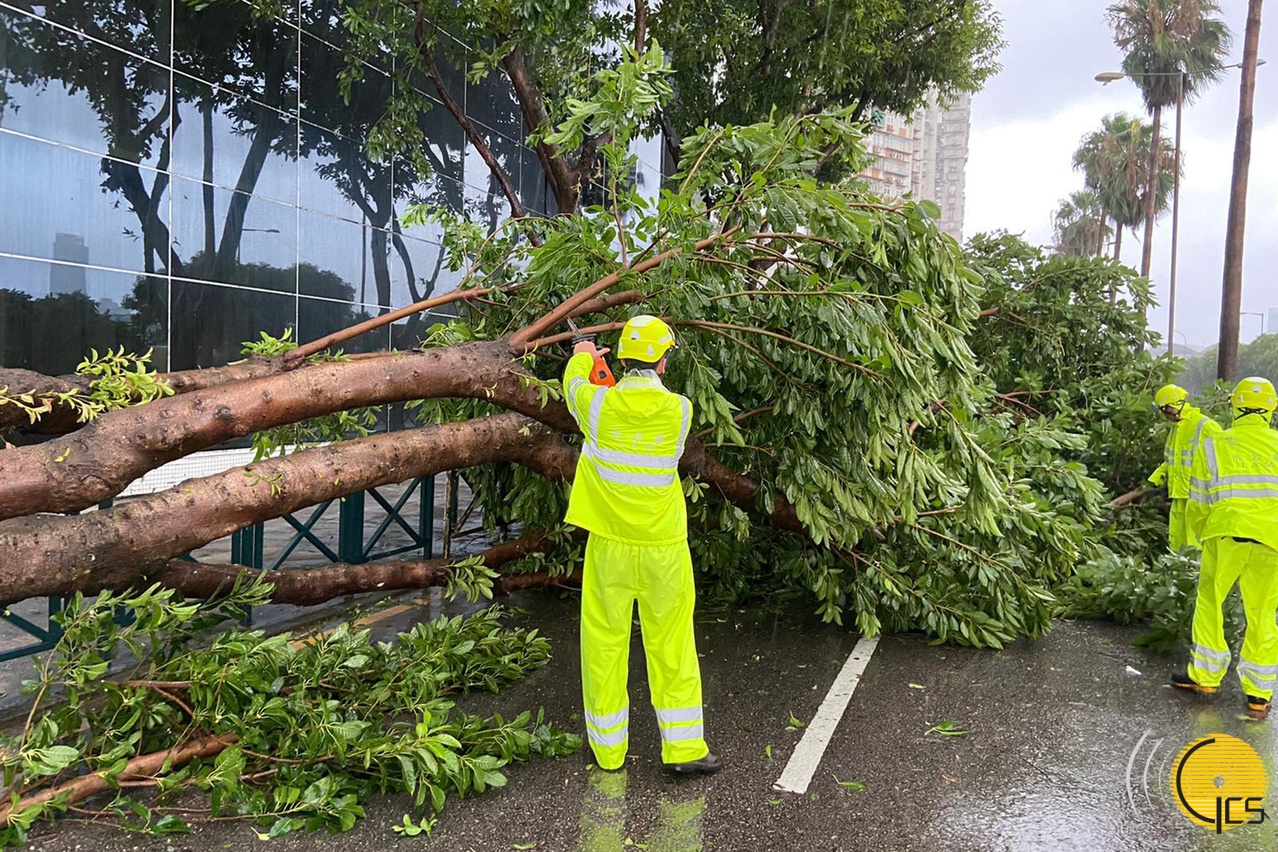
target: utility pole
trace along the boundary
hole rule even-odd
[[[1169,354],[1173,354],[1176,314],[1177,266],[1181,164],[1182,120],[1185,86],[1185,73],[1182,69],[1178,76],[1178,89],[1176,109],[1175,148],[1173,208],[1171,246],[1170,289],[1167,345]]]
[[[1237,127],[1225,254],[1217,378],[1230,383],[1236,379],[1242,288],[1246,204],[1254,113],[1254,102],[1262,5],[1264,0],[1250,0],[1245,35],[1239,113]]]

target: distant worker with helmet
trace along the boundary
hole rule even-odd
[[[1173,676],[1173,686],[1202,696],[1215,696],[1232,660],[1223,630],[1222,605],[1236,581],[1240,587],[1247,627],[1237,669],[1245,693],[1247,714],[1254,719],[1267,718],[1278,671],[1278,507],[1278,433],[1269,426],[1278,403],[1274,385],[1267,379],[1255,377],[1242,380],[1231,397],[1234,418],[1231,428],[1204,440],[1192,470],[1188,522],[1194,534],[1202,541],[1204,553],[1194,612],[1191,657],[1186,674]]]
[[[709,751],[704,735],[700,669],[695,644],[693,617],[695,595],[684,497],[677,468],[692,424],[691,401],[664,388],[661,378],[675,343],[671,328],[659,318],[640,314],[625,324],[617,351],[626,374],[614,385],[602,360],[609,350],[596,348],[592,338],[578,336],[563,378],[566,403],[584,436],[565,521],[588,531],[582,592],[581,651],[584,707],[588,739],[598,766],[608,771],[622,768],[628,750],[630,709],[627,687],[633,608],[638,604],[652,697],[662,742],[662,762],[676,774],[713,774],[721,764]]]
[[[1154,404],[1173,425],[1164,448],[1164,462],[1148,478],[1155,486],[1166,483],[1171,504],[1169,520],[1169,544],[1172,551],[1178,551],[1187,546],[1199,547],[1199,543],[1186,523],[1186,508],[1190,493],[1190,475],[1196,455],[1204,439],[1222,431],[1221,426],[1189,402],[1189,393],[1183,388],[1171,383],[1159,389],[1155,395]]]

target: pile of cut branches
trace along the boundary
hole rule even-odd
[[[504,628],[496,607],[474,615],[418,624],[388,642],[373,642],[368,631],[342,625],[328,633],[304,638],[229,628],[208,642],[208,631],[269,600],[271,586],[254,583],[232,589],[214,602],[185,602],[173,591],[154,587],[130,597],[106,592],[93,601],[77,595],[58,618],[66,631],[56,648],[37,665],[38,676],[23,686],[35,698],[21,732],[0,739],[4,805],[0,805],[0,845],[22,845],[36,821],[65,813],[151,833],[180,833],[208,820],[245,820],[265,838],[300,830],[348,831],[364,814],[361,803],[375,793],[400,792],[411,796],[420,820],[415,829],[430,827],[447,799],[506,785],[504,766],[537,755],[552,757],[576,751],[582,741],[526,711],[514,719],[469,717],[454,706],[454,697],[473,689],[496,691],[527,676],[550,660],[548,642],[533,630]],[[126,651],[137,662],[119,678],[105,679],[110,661]],[[115,618],[122,606],[134,615],[127,625]]]

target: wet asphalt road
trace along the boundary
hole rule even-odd
[[[405,800],[389,797],[368,803],[368,817],[347,835],[294,835],[263,845],[247,825],[228,823],[198,825],[194,836],[147,838],[84,824],[63,824],[32,842],[30,849],[75,852],[278,850],[485,852],[530,848],[539,852],[693,852],[697,850],[954,850],[1257,850],[1278,848],[1271,822],[1216,834],[1189,822],[1173,806],[1166,779],[1176,753],[1194,737],[1226,732],[1250,742],[1272,770],[1275,747],[1272,724],[1241,719],[1241,695],[1232,674],[1218,704],[1187,703],[1164,686],[1172,662],[1130,646],[1133,629],[1086,622],[1062,623],[1045,639],[996,652],[930,646],[918,636],[883,637],[832,740],[807,795],[796,796],[771,789],[803,731],[787,729],[790,716],[809,722],[858,637],[804,615],[732,610],[702,613],[698,623],[709,740],[727,767],[715,778],[680,781],[663,775],[638,638],[631,656],[631,757],[623,774],[590,769],[586,754],[514,767],[507,788],[449,804],[431,838],[401,839],[389,829],[408,809]],[[549,717],[580,731],[575,600],[549,592],[529,592],[511,600],[527,610],[515,620],[537,625],[551,638],[557,656],[550,666],[500,696],[473,696],[464,703],[470,712],[515,712],[544,705]],[[378,633],[403,629],[422,615],[412,611],[381,622]],[[946,737],[927,731],[949,720],[968,735]],[[858,781],[865,792],[843,788],[838,781]],[[1277,795],[1265,802],[1278,813]]]

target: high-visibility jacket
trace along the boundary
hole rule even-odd
[[[612,388],[591,384],[588,378],[594,360],[587,354],[575,354],[568,363],[563,377],[566,404],[582,430],[584,441],[570,497],[566,522],[612,540],[641,545],[667,545],[687,540],[686,505],[677,469],[691,425],[692,407],[689,400],[666,389],[654,370],[631,371]]]
[[[1149,476],[1149,481],[1155,485],[1167,484],[1168,496],[1173,499],[1187,499],[1190,495],[1190,482],[1194,460],[1203,440],[1221,432],[1223,428],[1211,418],[1192,406],[1186,405],[1182,411],[1182,419],[1174,424],[1165,443],[1163,463]]]
[[[1278,551],[1278,434],[1261,415],[1252,414],[1237,419],[1231,428],[1204,440],[1192,471],[1190,501],[1187,508],[1189,524],[1201,540],[1222,537],[1252,539]]]

